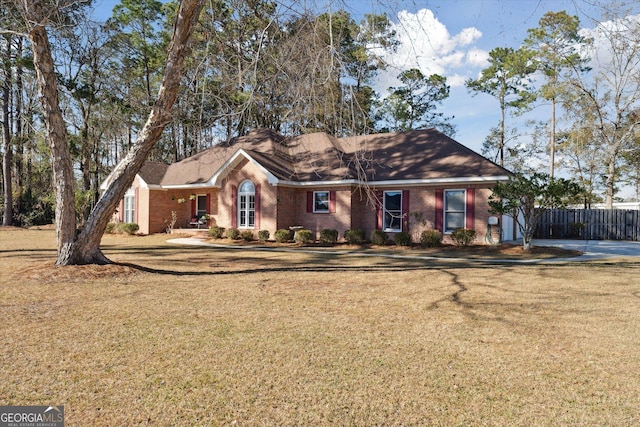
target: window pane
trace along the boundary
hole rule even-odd
[[[399,212],[393,212],[385,211],[384,225],[384,229],[391,230],[400,230],[401,228],[400,216]]]
[[[241,227],[246,226],[246,211],[241,211],[240,214],[240,219],[239,224]]]
[[[388,191],[384,193],[384,206],[383,229],[387,230],[400,231],[402,227],[401,223],[402,215],[402,191]]]
[[[397,211],[401,210],[401,194],[403,193],[399,192],[385,192],[385,198],[384,202],[386,210],[391,211]]]
[[[133,222],[134,222],[134,207],[135,197],[133,196],[125,196],[124,200],[124,204],[123,221],[128,223]]]
[[[445,218],[446,218],[445,231],[453,231],[459,228],[464,228],[465,222],[465,214],[457,212],[455,213],[446,213]]]
[[[254,209],[255,207],[255,196],[251,195],[249,197],[249,209]]]
[[[239,189],[239,192],[244,193],[253,193],[255,192],[255,188],[252,182],[250,181],[244,181],[241,185]]]
[[[329,192],[314,192],[314,212],[329,212]]]
[[[197,195],[196,198],[196,214],[197,218],[200,218],[207,213],[207,199],[206,195]]]
[[[205,195],[198,195],[197,198],[197,207],[198,211],[206,211],[206,199],[207,199]]]
[[[251,227],[253,227],[255,224],[255,212],[253,211],[249,211],[249,224],[246,226]]]
[[[465,190],[457,190],[455,191],[446,191],[445,194],[446,199],[445,203],[447,212],[464,212],[465,208]]]

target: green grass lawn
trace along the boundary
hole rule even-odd
[[[0,229],[0,405],[64,405],[67,426],[157,425],[161,426],[262,425],[271,426],[398,425],[463,426],[637,425],[640,421],[640,260],[626,259],[585,263],[505,265],[367,257],[342,257],[331,254],[267,252],[175,246],[167,243],[164,235],[141,237],[106,236],[102,243],[107,255],[119,265],[52,268],[55,256],[53,231]]]

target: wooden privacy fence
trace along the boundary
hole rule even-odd
[[[640,241],[640,210],[608,209],[551,209],[544,212],[539,220],[534,237],[539,238],[573,238],[591,240],[627,240]]]

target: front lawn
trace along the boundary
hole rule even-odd
[[[584,263],[505,265],[349,256],[343,257],[315,252],[273,252],[176,246],[166,243],[167,236],[106,236],[103,242],[106,254],[119,265],[52,268],[55,257],[53,231],[0,229],[0,405],[63,405],[68,426],[157,425],[161,426],[262,425],[274,426],[395,425],[582,425],[636,425],[640,419],[640,284],[637,278],[640,261],[633,259]]]

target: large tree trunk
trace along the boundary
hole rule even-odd
[[[554,179],[555,169],[555,155],[556,123],[556,101],[555,94],[551,100],[551,109],[550,132],[550,137],[549,158],[550,156],[549,165],[550,177]]]
[[[10,116],[9,117],[10,105],[11,75],[10,52],[11,54],[11,37],[7,34],[5,37],[6,47],[5,58],[3,66],[4,79],[4,84],[2,90],[2,107],[3,149],[4,153],[2,165],[3,180],[4,186],[4,204],[3,225],[8,226],[13,224],[13,199],[12,176],[11,171],[13,159],[12,158],[13,151],[11,141]]]
[[[205,0],[182,0],[177,14],[167,59],[165,73],[158,95],[147,121],[127,155],[116,167],[110,176],[108,186],[89,217],[82,232],[76,235],[76,228],[73,184],[74,180],[69,153],[66,131],[58,103],[57,88],[50,48],[45,28],[40,0],[28,0],[24,2],[27,21],[31,25],[29,33],[31,40],[41,97],[54,163],[54,181],[56,188],[56,234],[58,245],[56,265],[89,264],[93,263],[104,264],[110,262],[100,250],[100,241],[112,214],[142,166],[151,150],[159,139],[166,125],[171,120],[171,109],[177,96],[184,60],[188,52],[188,43]]]
[[[26,4],[30,27],[28,32],[32,47],[34,66],[40,91],[40,101],[49,144],[51,151],[53,170],[53,181],[55,192],[55,222],[57,249],[58,254],[68,252],[74,243],[76,235],[75,199],[74,191],[75,181],[69,149],[67,142],[67,131],[59,105],[57,78],[53,61],[47,32],[44,23],[46,19],[43,13],[43,7],[39,1],[31,1]]]

